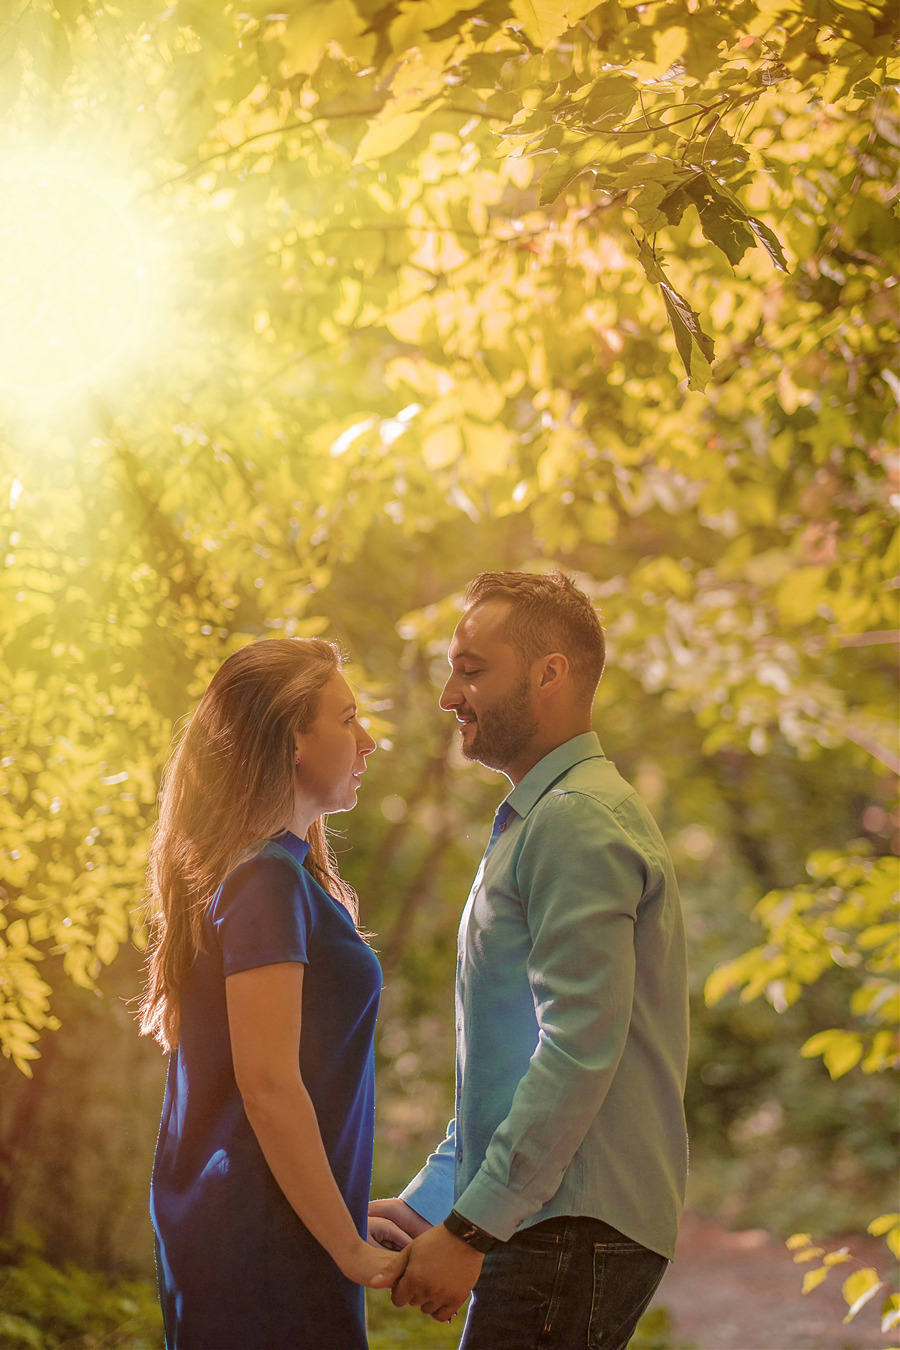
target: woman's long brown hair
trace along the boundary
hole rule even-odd
[[[262,640],[236,652],[221,665],[175,746],[164,771],[158,806],[158,818],[151,840],[148,874],[152,923],[147,985],[140,1007],[140,1033],[153,1035],[165,1049],[172,1050],[178,1043],[180,999],[186,973],[203,946],[203,922],[206,909],[226,876],[239,862],[254,854],[265,840],[283,831],[292,814],[296,733],[304,733],[314,724],[321,690],[341,664],[340,650],[319,638]],[[318,818],[307,834],[310,848],[304,864],[317,881],[357,917],[355,893],[340,877],[336,860],[328,844],[324,818]]]

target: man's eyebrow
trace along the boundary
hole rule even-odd
[[[459,660],[483,660],[484,658],[481,654],[469,649],[464,649],[457,652],[453,655],[449,657],[451,664]]]

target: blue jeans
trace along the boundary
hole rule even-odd
[[[624,1350],[668,1266],[667,1258],[647,1249],[601,1221],[584,1217],[564,1217],[544,1221],[525,1229],[487,1255],[472,1296],[459,1350]]]

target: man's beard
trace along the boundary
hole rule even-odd
[[[478,715],[475,732],[470,742],[462,741],[462,754],[467,759],[478,762],[486,767],[501,771],[517,760],[538,730],[538,724],[532,712],[529,681],[526,677],[507,697]]]

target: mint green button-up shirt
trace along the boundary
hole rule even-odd
[[[595,733],[586,733],[559,746],[532,768],[499,808],[489,847],[475,878],[460,924],[457,984],[457,1109],[446,1138],[401,1195],[413,1209],[435,1224],[453,1208],[502,1241],[526,1225],[556,1216],[591,1216],[607,1222],[641,1244],[672,1258],[682,1202],[688,1157],[683,1100],[688,1044],[686,947],[677,885],[666,845],[646,806],[603,754]]]

